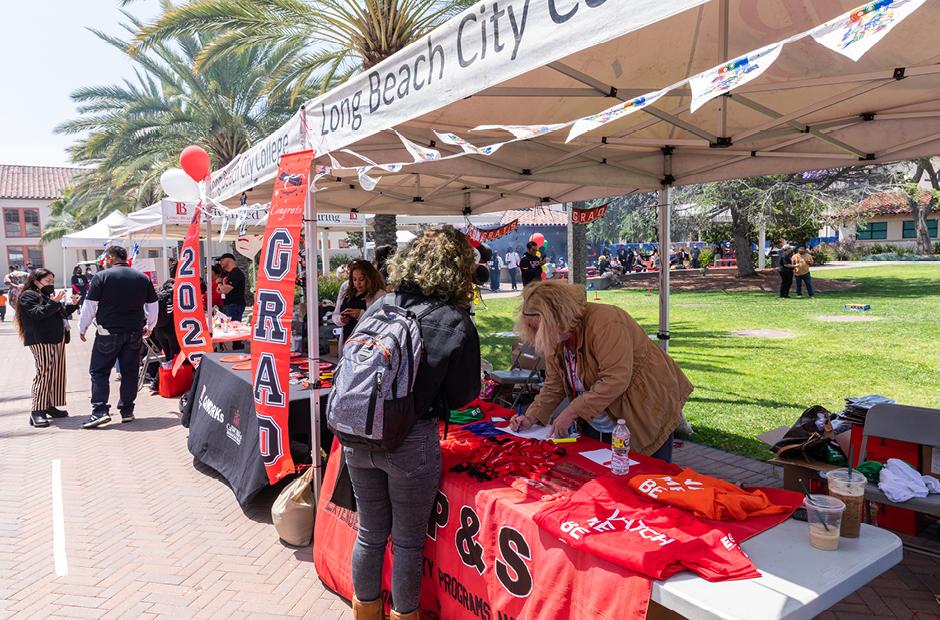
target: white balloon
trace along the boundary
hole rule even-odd
[[[200,200],[199,186],[183,169],[173,168],[163,173],[160,178],[160,183],[162,188],[169,198],[179,202],[196,202]]]

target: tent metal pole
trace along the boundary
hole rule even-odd
[[[161,222],[162,243],[161,248],[162,250],[163,282],[169,279],[167,239],[167,234],[165,214]]]
[[[329,240],[328,236],[329,232],[326,230],[320,230],[320,249],[322,266],[321,264],[321,273],[325,276],[329,274],[330,268],[328,257],[328,250],[327,248]]]
[[[758,258],[758,269],[763,271],[766,267],[766,223],[762,213],[759,225]]]
[[[320,418],[319,364],[320,360],[318,282],[318,272],[316,268],[316,195],[308,190],[305,202],[304,217],[305,257],[307,267],[306,272],[306,292],[308,347],[308,365],[311,383],[310,398],[311,456],[312,456],[314,501],[318,502],[322,481],[322,462],[320,450],[321,437]]]
[[[575,284],[575,277],[574,260],[575,256],[574,245],[574,226],[573,219],[574,203],[570,202],[565,205],[568,211],[567,238],[567,254],[568,284]]]
[[[670,283],[670,246],[671,213],[673,198],[673,183],[675,179],[672,174],[672,147],[664,147],[662,151],[664,159],[664,175],[662,181],[662,188],[659,193],[659,212],[658,210],[660,267],[659,274],[659,330],[657,336],[661,348],[668,353],[668,344],[670,337],[669,327]]]
[[[209,209],[204,201],[202,202],[204,215],[206,222],[205,252],[206,254],[206,280],[208,300],[211,300],[211,292],[207,289],[211,286],[212,280],[212,255],[210,247],[211,241],[211,217]],[[208,327],[211,333],[213,322],[212,307],[210,303],[206,303],[205,306]]]
[[[363,216],[362,221],[362,243],[361,247],[362,257],[365,260],[367,257],[367,218]]]

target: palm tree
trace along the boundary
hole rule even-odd
[[[115,208],[126,211],[151,204],[160,197],[159,175],[168,168],[178,165],[179,152],[189,144],[198,144],[209,152],[216,170],[282,125],[296,111],[287,94],[268,95],[264,88],[269,74],[298,52],[296,46],[267,44],[228,55],[200,73],[195,72],[196,59],[213,41],[212,35],[184,35],[151,46],[144,52],[132,51],[130,41],[95,31],[100,39],[126,53],[136,67],[136,79],[117,84],[80,88],[71,96],[79,105],[79,117],[60,125],[56,131],[80,136],[70,149],[72,161],[94,168],[77,178],[62,216],[56,220],[56,230],[89,223]],[[132,39],[144,25],[124,11],[128,21],[123,27]]]
[[[196,58],[196,70],[207,72],[234,53],[240,53],[275,42],[292,50],[268,77],[265,88],[272,94],[289,92],[295,101],[314,80],[325,90],[374,65],[421,38],[454,15],[472,4],[472,0],[193,0],[179,7],[167,7],[161,17],[141,31],[135,42],[135,50],[142,51],[178,37],[210,32],[215,35]],[[375,245],[396,245],[394,216],[378,216],[374,219]]]

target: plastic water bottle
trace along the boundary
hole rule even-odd
[[[624,420],[620,419],[613,431],[612,436],[612,447],[611,470],[614,475],[626,475],[629,471],[629,464],[630,432]]]

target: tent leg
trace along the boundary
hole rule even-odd
[[[316,268],[316,195],[308,191],[305,202],[304,217],[305,254],[307,268],[306,273],[306,299],[308,343],[308,365],[312,387],[310,391],[311,457],[312,455],[314,501],[318,501],[322,482],[322,462],[320,450],[321,437],[320,414],[319,365],[320,361],[318,283],[318,272]]]
[[[573,201],[566,204],[568,215],[567,232],[567,252],[568,284],[575,284],[575,272],[574,265],[575,253],[574,244],[575,246],[573,217],[574,205]]]
[[[658,214],[660,267],[659,276],[659,323],[658,340],[663,351],[668,353],[668,344],[670,337],[669,307],[670,301],[670,255],[671,213],[673,197],[672,156],[672,148],[666,146],[663,150],[664,158],[664,177],[662,182],[663,186],[659,193],[659,207]]]
[[[322,275],[327,276],[330,271],[330,267],[328,257],[328,252],[327,248],[328,244],[328,231],[322,230],[320,233],[320,243],[321,259],[322,263],[321,268]]]
[[[163,283],[169,279],[167,242],[166,231],[166,222],[165,217],[161,223],[162,242],[161,247],[163,274]]]
[[[67,250],[64,246],[62,249],[63,265],[62,275],[63,283],[63,288],[70,289],[70,283],[71,279],[68,275],[68,271],[67,267],[68,263],[67,256]],[[68,295],[66,299],[70,299],[70,295]]]
[[[766,267],[766,223],[762,217],[759,225],[758,254],[758,269],[763,271]]]
[[[211,242],[211,216],[207,206],[204,211],[204,215],[206,222],[205,252],[206,256],[206,270],[207,300],[211,300],[211,292],[208,288],[212,286],[212,255],[210,246]],[[208,327],[211,333],[213,322],[212,307],[210,303],[206,303],[206,314]],[[204,201],[202,204],[205,205]]]

